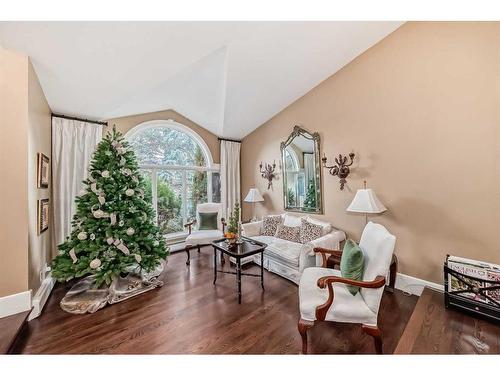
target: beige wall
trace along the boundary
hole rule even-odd
[[[400,260],[400,272],[438,283],[442,283],[442,263],[447,253],[500,263],[497,234],[500,217],[500,23],[434,23],[412,22],[406,24],[243,139],[242,152],[242,195],[254,184],[265,193],[265,204],[260,206],[257,213],[280,212],[283,208],[281,179],[274,183],[274,191],[266,191],[266,182],[258,174],[259,161],[269,162],[280,157],[279,142],[286,139],[295,124],[320,133],[322,149],[330,160],[338,153],[356,152],[356,161],[346,189],[340,192],[338,178],[323,173],[324,203],[323,217],[358,240],[364,223],[363,216],[345,213],[345,209],[365,178],[389,211],[372,219],[384,225],[397,236],[396,252]],[[251,217],[251,207],[244,203],[243,212],[245,218]]]
[[[49,230],[37,235],[37,200],[50,197],[51,187],[44,189],[37,189],[37,153],[40,152],[51,158],[51,112],[35,72],[30,62],[28,68],[28,173],[28,207],[29,229],[29,271],[28,286],[35,294],[41,283],[41,277],[40,273],[51,260],[51,240],[52,226],[50,223]]]
[[[0,297],[31,290],[35,294],[40,284],[40,271],[49,259],[50,230],[38,237],[36,223],[37,199],[50,197],[50,189],[37,189],[36,168],[37,152],[42,152],[51,157],[50,136],[51,112],[32,66],[28,58],[13,52],[0,49],[0,107],[1,121],[0,154],[0,175],[2,179],[0,186],[0,205],[4,214],[0,216]]]
[[[134,127],[146,121],[159,120],[167,120],[171,119],[195,131],[199,135],[201,136],[209,148],[213,158],[214,163],[220,163],[220,148],[217,136],[183,116],[173,110],[166,110],[163,111],[141,114],[107,120],[109,125],[108,130],[111,130],[113,125],[116,125],[117,130],[124,134]]]
[[[0,124],[1,128],[0,145],[0,205],[2,212],[0,219],[0,297],[23,292],[28,290],[28,203],[27,199],[28,177],[27,173],[28,141],[27,133],[28,113],[28,58],[0,48]]]

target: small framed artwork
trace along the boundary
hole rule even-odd
[[[49,170],[49,157],[42,153],[38,153],[37,156],[37,187],[40,188],[48,188],[49,184],[50,175]]]
[[[39,235],[48,229],[49,223],[49,199],[40,199],[42,200],[38,200],[37,219],[38,235]]]

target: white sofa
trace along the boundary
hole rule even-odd
[[[319,238],[304,244],[294,242],[270,236],[261,236],[262,231],[263,221],[250,222],[242,225],[242,234],[268,245],[264,252],[264,267],[269,271],[277,274],[298,284],[303,271],[306,267],[312,267],[321,265],[321,256],[316,256],[313,251],[313,247],[321,247],[329,249],[339,249],[341,243],[346,237],[344,232],[334,228],[329,223],[312,218],[305,215],[293,215],[286,213],[282,215],[283,217],[283,224],[289,226],[300,226],[302,217],[306,217],[308,221],[322,226],[322,236]],[[254,257],[253,261],[260,265],[260,255]]]

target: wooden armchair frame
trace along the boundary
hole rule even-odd
[[[315,317],[319,321],[325,321],[327,313],[334,301],[334,294],[333,283],[340,283],[366,288],[375,289],[384,287],[386,283],[386,276],[377,276],[373,281],[361,281],[335,276],[325,276],[318,279],[317,284],[319,288],[323,289],[328,288],[328,298],[325,303],[316,307]],[[343,251],[321,248],[317,247],[312,250],[316,253],[321,253],[323,262],[322,267],[326,267],[332,257],[334,262],[339,262]],[[383,354],[381,333],[378,326],[369,326],[361,323],[363,331],[374,338],[375,347],[378,354]],[[298,329],[302,339],[302,353],[307,355],[307,330],[314,326],[315,323],[307,320],[299,319],[298,325]]]

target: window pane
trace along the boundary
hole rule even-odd
[[[156,127],[145,128],[127,140],[134,150],[137,156],[139,164],[166,165],[207,166],[207,163],[202,150],[195,139],[188,134],[178,130],[167,127],[155,126]]]
[[[208,202],[207,195],[207,172],[203,171],[187,171],[187,184],[186,188],[187,194],[187,217],[188,219],[196,217],[196,208],[197,204],[202,203]]]
[[[220,176],[219,172],[212,172],[212,202],[216,203],[220,203],[221,201],[221,191]]]
[[[183,185],[182,181],[183,171],[158,171],[157,183],[158,219],[158,226],[163,234],[169,234],[183,231],[182,202]]]

